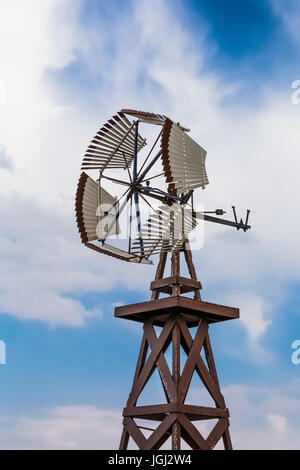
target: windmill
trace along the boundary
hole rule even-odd
[[[202,301],[200,293],[201,284],[197,279],[190,248],[189,238],[203,221],[226,225],[245,231],[251,228],[248,224],[250,210],[246,214],[245,221],[237,218],[236,209],[232,205],[234,220],[222,219],[225,212],[222,208],[211,211],[197,210],[195,202],[195,191],[199,188],[205,189],[208,181],[205,163],[206,151],[190,137],[188,129],[164,115],[128,109],[122,109],[108,121],[96,134],[88,147],[82,162],[82,171],[78,184],[76,196],[76,218],[81,240],[88,248],[127,262],[153,264],[154,255],[159,255],[155,278],[150,287],[152,294],[150,301],[115,308],[116,317],[143,323],[144,331],[132,387],[126,406],[123,411],[123,430],[119,449],[127,449],[131,438],[139,449],[159,449],[170,437],[172,450],[179,450],[183,441],[193,449],[212,449],[222,440],[225,449],[232,449],[229,429],[229,412],[220,388],[208,332],[209,324],[239,318],[239,309]],[[138,401],[155,370],[159,373],[166,399],[166,403],[139,406]],[[198,377],[215,404],[211,407],[187,404],[186,399],[194,372]],[[205,420],[217,421],[208,436],[204,438],[196,423]],[[191,278],[180,276],[180,256],[182,252]],[[164,278],[164,274],[168,253],[171,257],[171,275]],[[145,128],[150,129],[151,144],[147,152],[147,139],[142,135]],[[172,350],[172,366],[167,365],[165,353],[170,346]],[[97,170],[96,180],[87,174]],[[185,351],[186,357],[183,365],[181,349]],[[196,326],[196,334],[192,336],[192,330]],[[184,296],[192,292],[193,298]]]

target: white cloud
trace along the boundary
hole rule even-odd
[[[99,409],[93,406],[62,406],[50,410],[40,417],[19,416],[13,421],[5,420],[1,428],[1,449],[59,449],[64,450],[68,449],[72,450],[81,449],[103,449],[118,448],[121,430],[121,412],[112,411]]]
[[[269,413],[268,415],[267,413],[267,418],[271,425],[274,429],[277,432],[281,433],[286,431],[288,423],[287,419],[285,417]]]
[[[12,169],[12,162],[5,148],[0,144],[0,168],[10,170]]]
[[[299,3],[297,0],[269,0],[272,7],[273,7],[274,13],[280,17],[283,22],[288,33],[297,40],[300,41],[300,32],[299,34],[300,26],[300,19],[299,12],[300,14]]]
[[[89,317],[100,317],[102,313],[101,305],[87,309],[77,298],[87,293],[100,292],[114,288],[119,283],[126,284],[129,289],[142,288],[152,273],[143,265],[137,280],[134,276],[128,276],[129,271],[134,272],[134,266],[117,261],[113,265],[108,257],[99,258],[81,246],[77,238],[74,213],[62,214],[32,199],[14,194],[0,198],[0,217],[2,221],[0,232],[0,311],[14,315],[21,319],[32,319],[45,321],[52,325],[82,326]]]
[[[240,320],[249,333],[250,339],[255,341],[259,339],[265,332],[267,328],[271,323],[271,320],[267,320],[264,316],[264,310],[266,310],[263,299],[255,296],[251,296],[247,294],[242,295],[238,292],[235,296],[238,300],[239,307],[243,313]]]
[[[2,425],[0,429],[0,440],[2,449],[118,449],[122,427],[121,410],[103,410],[94,406],[83,406],[59,406],[45,411],[37,416],[23,415],[11,418],[4,416],[0,417]],[[299,384],[295,380],[296,394],[292,386],[264,386],[232,385],[225,387],[222,391],[225,397],[231,416],[230,420],[231,424],[230,429],[234,449],[299,449],[299,425],[300,401],[297,392]],[[205,394],[203,390],[194,390],[194,396],[197,404],[204,403],[203,399]],[[205,436],[209,429],[209,423],[202,422],[200,431]]]
[[[239,449],[267,450],[294,449],[299,449],[299,422],[300,402],[297,396],[292,393],[288,386],[251,386],[231,385],[222,390],[231,413],[231,427],[230,427],[234,448]]]
[[[300,262],[297,256],[300,223],[293,217],[298,211],[299,161],[297,152],[298,144],[299,108],[290,103],[289,89],[282,93],[265,83],[265,97],[260,106],[254,109],[245,100],[238,105],[223,107],[222,100],[237,84],[228,86],[219,75],[205,70],[205,60],[212,47],[205,39],[206,26],[203,21],[203,32],[196,45],[167,1],[138,2],[109,22],[102,18],[93,21],[84,29],[80,22],[81,1],[30,1],[25,3],[16,0],[1,3],[0,27],[7,44],[0,49],[1,80],[7,84],[7,99],[0,112],[0,140],[13,160],[14,172],[0,172],[0,192],[10,196],[5,201],[10,210],[1,216],[9,220],[2,248],[7,271],[0,282],[0,287],[5,293],[1,304],[6,311],[22,318],[37,318],[57,322],[55,311],[63,312],[66,324],[83,324],[87,311],[80,302],[64,297],[64,293],[86,292],[90,289],[108,289],[118,284],[145,290],[143,283],[153,277],[153,269],[141,266],[128,266],[80,248],[73,223],[73,201],[81,156],[96,127],[121,106],[164,112],[192,129],[191,133],[208,151],[207,161],[210,184],[205,192],[198,192],[207,209],[222,206],[226,209],[236,202],[239,210],[253,209],[250,220],[254,230],[245,234],[227,228],[207,226],[204,248],[195,258],[204,285],[203,298],[206,286],[225,286],[216,292],[214,300],[231,297],[239,290],[248,294],[250,300],[240,314],[252,339],[260,337],[270,323],[273,303],[282,301],[282,282],[299,280]],[[92,77],[99,77],[99,87],[86,97],[86,88],[76,87],[78,100],[65,100],[59,92],[60,82],[55,80],[57,90],[53,90],[48,72],[65,69],[73,61]],[[14,206],[21,200],[12,194],[17,191],[28,203],[25,216],[18,215],[18,232],[25,232],[30,219],[32,237],[14,244],[9,229],[11,215],[19,212]],[[11,273],[15,267],[21,273],[18,299],[14,297],[16,276]],[[57,238],[58,227],[63,219],[71,225]],[[45,218],[31,211],[34,199],[35,197]],[[263,307],[267,304],[271,315],[267,319]],[[32,285],[40,295],[32,299]],[[40,302],[47,307],[42,315],[39,311]],[[236,295],[232,305],[238,304],[240,296]],[[293,230],[287,229],[293,218]],[[128,270],[135,274],[128,278]],[[47,217],[53,223],[46,225]],[[250,315],[250,306],[256,312]]]

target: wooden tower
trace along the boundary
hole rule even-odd
[[[172,436],[172,450],[179,450],[183,439],[192,449],[211,450],[221,439],[226,450],[232,449],[229,428],[229,412],[220,388],[209,336],[209,324],[222,321],[239,318],[238,309],[202,301],[200,294],[201,284],[197,279],[188,242],[182,249],[188,269],[190,278],[182,277],[180,273],[180,251],[173,252],[171,260],[171,276],[163,278],[168,252],[161,253],[155,279],[151,284],[152,298],[148,301],[115,308],[115,317],[142,322],[144,331],[132,387],[126,406],[123,411],[123,430],[120,445],[121,450],[127,449],[130,436],[134,441],[140,450],[160,449],[169,437]],[[166,403],[144,406],[137,406],[137,401],[156,368],[159,374],[166,398]],[[215,403],[214,407],[186,404],[185,401],[194,371]],[[212,419],[218,421],[205,439],[195,425],[195,421]],[[155,421],[159,423],[155,429],[137,425],[135,419]],[[172,368],[169,367],[164,354],[171,343],[172,347]],[[187,353],[185,363],[181,364],[180,347]],[[146,438],[141,429],[145,428],[152,431],[150,436]],[[158,337],[153,326],[158,326],[162,328]],[[194,299],[183,295],[189,292],[194,292]],[[194,338],[189,329],[197,327]],[[167,298],[159,298],[160,293],[168,294]],[[203,349],[206,361],[200,356]]]

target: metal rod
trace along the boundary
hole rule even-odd
[[[149,158],[159,139],[162,133],[162,128],[157,138],[148,154],[146,158],[141,167],[137,176],[139,177],[140,174]]]
[[[143,195],[142,193],[139,193],[142,198],[151,209],[155,212],[155,209],[154,208],[150,203]]]
[[[245,225],[247,225],[249,217],[250,211],[248,208],[246,218]]]
[[[101,177],[110,181],[120,184],[128,186],[130,186],[130,184],[131,183],[127,182],[113,178],[102,175]]]
[[[129,226],[129,236],[128,251],[130,254],[131,250],[131,244],[132,228],[132,195],[131,193],[130,204],[130,209]]]
[[[142,237],[141,224],[140,214],[139,203],[139,196],[137,191],[135,191],[134,194],[135,206],[136,210],[137,226],[139,234],[139,238],[140,242],[142,257],[144,254],[144,249]]]
[[[230,226],[238,228],[240,228],[246,231],[246,230],[251,229],[251,226],[244,224],[227,220],[226,219],[222,219],[215,217],[210,216],[204,213],[197,212],[193,211],[192,216],[197,219],[201,219],[212,222]]]
[[[130,198],[132,194],[132,190],[130,190],[129,193],[126,198],[123,202],[121,206],[118,210],[115,217],[115,220],[112,221],[108,229],[105,234],[105,237],[100,240],[104,243],[106,239],[109,235],[113,227],[117,222],[126,205]],[[123,197],[126,193],[122,196]]]
[[[155,429],[153,428],[151,428],[143,426],[138,426],[139,429],[142,429],[151,431],[155,431]],[[171,432],[169,431],[167,431],[166,434],[171,435]]]
[[[236,214],[235,206],[232,206],[234,217],[237,224],[238,222]]]
[[[113,205],[110,210],[114,208],[126,194],[129,190],[131,188],[127,188],[126,190],[121,196]]]
[[[167,198],[179,201],[181,200],[181,198],[177,196],[171,195],[157,188],[146,187],[138,184],[137,189],[145,191],[149,193],[149,196],[151,196],[151,193],[157,193]]]
[[[160,176],[164,175],[164,172],[161,173],[157,175],[146,179],[141,182],[144,182],[149,181]]]
[[[135,137],[134,148],[134,152],[133,171],[133,180],[135,181],[137,177],[137,162],[138,144],[138,127],[139,121],[137,120],[135,124]]]
[[[139,183],[143,180],[144,177],[152,167],[154,164],[158,159],[161,155],[162,151],[161,149],[158,153],[152,160],[148,165],[145,170],[141,173],[139,177],[136,178],[136,182]]]
[[[132,183],[132,179],[129,169],[127,160],[125,154],[125,152],[122,152],[122,154],[124,158],[127,170],[130,180],[131,184]]]

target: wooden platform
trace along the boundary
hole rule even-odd
[[[163,326],[168,319],[170,314],[182,314],[186,322],[189,327],[197,326],[201,318],[205,319],[208,323],[212,323],[230,320],[239,318],[239,310],[240,309],[197,300],[182,296],[171,296],[169,297],[116,307],[115,310],[115,317],[141,322],[143,323],[146,319],[153,318],[153,324],[159,326]]]

